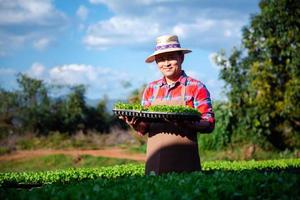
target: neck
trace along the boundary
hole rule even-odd
[[[172,79],[174,78],[171,79],[167,77],[165,77],[167,84],[170,85],[176,82],[177,79]]]
[[[176,75],[175,75],[171,77],[165,77],[165,79],[168,85],[170,85],[176,82],[180,77],[182,73],[182,70],[181,72]]]

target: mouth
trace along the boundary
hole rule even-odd
[[[162,68],[165,70],[169,70],[173,68],[171,66],[167,66]]]

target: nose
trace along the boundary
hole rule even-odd
[[[169,67],[170,66],[169,61],[168,59],[165,59],[163,66],[165,67]]]

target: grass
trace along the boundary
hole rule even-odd
[[[56,132],[52,132],[46,136],[40,136],[33,134],[27,133],[23,135],[14,134],[5,136],[0,139],[0,155],[6,154],[15,150],[24,150],[47,149],[99,149],[110,146],[127,145],[137,144],[138,142],[134,139],[132,135],[123,130],[117,129],[109,134],[102,134],[94,132],[89,132],[86,134],[79,132],[71,136],[63,133]]]
[[[244,144],[246,145],[237,145],[233,147],[230,147],[219,150],[211,150],[203,149],[199,144],[199,149],[201,161],[205,161],[226,160],[230,161],[237,160],[258,160],[279,159],[283,159],[296,158],[297,156],[297,150],[293,151],[270,151],[264,150],[258,147],[255,148],[257,149],[253,153],[250,158],[246,158],[244,153],[247,148],[249,148],[249,144]],[[131,145],[130,147],[122,146],[122,148],[126,148],[130,151],[128,152],[137,153],[146,153],[147,144],[143,144],[141,145]]]
[[[67,155],[57,154],[55,155],[42,156],[31,158],[23,158],[19,160],[0,161],[0,172],[11,172],[34,171],[42,171],[63,169],[72,168],[97,167],[106,166],[110,166],[122,164],[133,163],[139,163],[136,161],[125,159],[121,159],[101,157],[97,157],[89,155],[83,155],[74,157]],[[211,151],[205,150],[200,152],[201,162],[221,160],[226,160],[230,161],[235,160],[243,160],[242,157],[241,149],[236,149],[235,152],[231,152],[231,150],[215,151]],[[279,159],[295,158],[294,154],[291,152],[275,153],[265,152],[258,150],[257,155],[254,156],[256,160]],[[145,151],[146,144],[140,147],[136,146],[131,147],[129,150],[134,153],[135,152],[140,153]]]
[[[53,133],[46,137],[44,136],[37,137],[29,134],[21,136],[15,136],[5,139],[2,138],[0,150],[0,154],[5,154],[15,150],[32,149],[30,150],[39,149],[99,149],[110,146],[117,146],[132,153],[146,153],[146,137],[137,137],[134,133],[130,132],[116,133],[104,135],[93,133],[89,133],[85,135],[81,133],[71,136],[58,133]],[[44,170],[63,169],[71,167],[96,167],[135,162],[130,160],[99,157],[95,157],[86,155],[78,157],[74,157],[63,155],[50,155],[33,158],[26,158],[18,160],[4,161],[0,161],[0,172],[17,171],[37,171]],[[220,160],[226,160],[230,161],[237,160],[264,160],[273,159],[296,158],[299,156],[299,150],[282,152],[273,150],[269,151],[262,149],[257,146],[255,150],[251,156],[246,158],[245,155],[245,151],[249,146],[249,144],[236,144],[229,147],[218,150],[208,150],[199,145],[199,149],[201,162]]]
[[[75,157],[59,154],[56,155],[41,156],[33,158],[25,158],[20,160],[0,161],[0,172],[13,172],[36,171],[42,171],[55,170],[71,168],[99,167],[106,166],[110,166],[122,164],[133,163],[138,163],[135,161],[124,159],[118,159],[102,157],[96,157],[88,155],[83,155],[79,157]]]
[[[264,150],[258,147],[256,147],[256,149],[251,156],[252,157],[246,157],[245,154],[245,150],[250,146],[248,145],[243,145],[245,146],[240,146],[230,147],[219,150],[210,150],[202,149],[200,145],[199,149],[200,155],[201,160],[205,161],[224,160],[232,161],[237,160],[261,160],[278,159],[282,159],[297,158],[297,154],[298,150],[290,151],[288,150],[280,152],[281,151],[270,151]]]
[[[136,153],[146,153],[147,145],[145,144],[141,144],[143,145],[133,145],[129,147],[129,152]]]

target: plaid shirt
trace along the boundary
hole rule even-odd
[[[214,126],[215,121],[209,92],[203,83],[186,75],[184,71],[182,71],[182,74],[178,80],[173,84],[169,86],[164,78],[152,82],[148,84],[148,85],[144,91],[142,101],[142,105],[146,106],[150,106],[155,99],[154,95],[157,94],[157,98],[164,100],[179,100],[181,97],[181,89],[183,85],[186,86],[186,91],[184,99],[186,103],[186,105],[190,107],[195,108],[202,114],[202,119],[210,122]],[[159,92],[157,93],[158,88]]]

